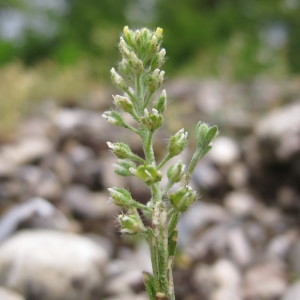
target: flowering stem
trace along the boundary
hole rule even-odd
[[[206,124],[199,122],[196,127],[197,148],[185,173],[185,165],[180,162],[171,165],[166,172],[163,167],[174,157],[180,154],[187,145],[187,133],[183,128],[170,137],[167,148],[167,153],[160,162],[156,162],[153,144],[153,135],[163,124],[163,114],[166,108],[167,98],[165,90],[155,99],[156,91],[161,87],[164,77],[164,71],[160,70],[165,60],[166,51],[161,47],[163,30],[159,28],[154,32],[145,28],[133,31],[126,26],[120,39],[119,48],[122,58],[117,71],[112,67],[111,72],[112,80],[116,86],[122,90],[124,95],[114,95],[114,103],[118,110],[108,111],[102,115],[112,124],[126,128],[140,137],[145,157],[133,153],[129,145],[121,142],[115,143],[107,142],[109,147],[118,159],[114,172],[124,177],[134,175],[148,186],[151,192],[151,198],[145,206],[132,198],[130,191],[122,188],[109,188],[110,195],[115,204],[123,208],[124,213],[117,217],[123,234],[139,234],[144,236],[149,245],[152,265],[152,274],[143,271],[144,281],[150,300],[175,300],[175,296],[172,272],[176,251],[178,231],[177,226],[181,213],[187,210],[197,198],[196,192],[188,185],[192,174],[198,161],[210,148],[209,144],[217,132],[216,127],[210,127]],[[124,121],[123,113],[130,114],[137,125],[134,127]],[[164,176],[167,180],[165,187],[161,187],[161,181]],[[149,219],[150,225],[146,227],[143,221],[144,217]]]

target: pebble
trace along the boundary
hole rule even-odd
[[[17,293],[8,289],[1,287],[0,288],[0,299],[3,300],[25,300],[25,298]]]
[[[104,249],[95,243],[88,239],[74,234],[47,230],[22,231],[4,242],[0,247],[0,284],[19,292],[27,298],[49,300],[98,300],[100,295],[104,270],[108,260],[108,257]]]

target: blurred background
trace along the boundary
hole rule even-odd
[[[146,26],[152,29],[160,26],[164,31],[164,46],[168,58],[164,67],[167,75],[165,86],[169,99],[166,125],[157,142],[157,153],[161,156],[169,133],[184,127],[191,132],[191,150],[193,146],[193,127],[199,119],[219,126],[220,133],[211,152],[198,166],[192,183],[202,197],[180,223],[181,236],[174,274],[177,300],[300,300],[300,243],[299,239],[300,187],[300,2],[296,0],[100,0],[0,0],[0,300],[53,300],[146,299],[140,271],[149,268],[148,250],[142,242],[123,239],[118,233],[115,217],[119,210],[108,201],[107,187],[123,185],[131,189],[137,199],[144,201],[150,197],[146,188],[129,179],[125,183],[111,171],[115,158],[107,151],[106,141],[127,139],[137,153],[143,151],[134,137],[107,124],[101,117],[102,112],[111,107],[112,94],[117,92],[110,82],[109,71],[119,60],[117,45],[123,27],[138,28]],[[41,229],[54,229],[61,234],[74,233],[76,238],[87,238],[97,245],[96,251],[86,240],[73,240],[68,248],[64,242],[68,237],[45,233]],[[4,287],[20,292],[19,298],[5,298]],[[44,270],[45,260],[37,260],[41,252],[48,259]],[[15,235],[22,229],[28,229],[22,236]],[[30,228],[36,228],[37,236],[32,235]],[[83,244],[88,255],[81,255]],[[74,260],[78,262],[78,268],[73,270]],[[29,264],[24,263],[24,256],[28,258]],[[190,157],[188,151],[182,159]]]

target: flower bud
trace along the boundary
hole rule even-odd
[[[121,175],[119,176],[124,176],[124,177],[133,175],[131,171],[130,170],[131,168],[135,168],[136,166],[134,162],[132,160],[128,159],[119,159],[115,165],[114,163],[115,170],[114,170],[116,174]]]
[[[161,94],[157,101],[155,102],[153,107],[159,112],[157,113],[163,113],[165,111],[167,102],[167,97],[166,90],[164,89]]]
[[[215,126],[209,127],[209,125],[200,121],[200,122],[197,123],[196,128],[196,136],[198,147],[206,148],[211,142],[214,139],[218,132],[218,130],[217,126]]]
[[[115,188],[108,188],[108,190],[110,194],[110,196],[113,201],[115,205],[125,208],[131,208],[135,206],[136,202],[132,197],[129,191],[125,189],[121,188],[117,188],[113,187]]]
[[[128,58],[130,55],[130,50],[129,52],[128,47],[126,43],[122,37],[121,36],[120,41],[118,46],[119,48],[119,50],[121,54],[124,58]]]
[[[111,78],[113,83],[118,87],[123,90],[127,89],[126,88],[126,84],[122,76],[116,72],[115,68],[112,68],[110,72],[111,72]]]
[[[153,71],[153,73],[149,76],[148,81],[148,85],[150,92],[153,92],[157,90],[161,85],[163,83],[164,77],[165,72],[158,69],[158,68]]]
[[[170,166],[167,172],[167,176],[170,182],[174,183],[179,182],[182,178],[184,172],[185,166],[185,165],[180,162],[178,162],[174,165]]]
[[[118,216],[118,220],[121,227],[121,232],[127,234],[133,234],[140,233],[143,231],[144,227],[140,220],[134,215],[125,215],[123,214]]]
[[[196,192],[191,189],[191,187],[187,186],[180,189],[174,193],[170,194],[169,197],[170,202],[174,209],[175,209],[180,212],[185,212],[190,206],[190,205],[194,203],[197,197],[197,196]]]
[[[123,30],[123,36],[125,41],[129,46],[133,46],[134,44],[134,33],[130,30],[128,26],[125,26]]]
[[[125,126],[125,123],[123,119],[120,114],[116,111],[105,111],[102,115],[107,121],[109,123],[118,126]]]
[[[152,109],[152,112],[154,113],[149,114],[147,110],[148,109],[145,109],[145,113],[143,117],[142,116],[141,121],[149,130],[154,131],[163,125],[163,117],[161,114],[160,115],[156,109]]]
[[[117,95],[113,96],[115,104],[120,108],[126,112],[130,113],[130,114],[134,111],[134,107],[132,102],[129,98],[125,96],[124,96]]]
[[[158,182],[161,180],[162,176],[161,172],[154,166],[152,165],[139,165],[138,167],[134,172],[136,176],[148,185],[149,185],[153,183]]]
[[[162,39],[163,35],[163,29],[159,27],[158,27],[155,32],[155,35],[158,41],[160,41]]]
[[[170,138],[168,148],[169,153],[171,157],[175,156],[181,153],[185,147],[186,146],[188,133],[183,130],[185,129],[182,128],[174,135]]]
[[[139,74],[143,71],[144,68],[143,63],[137,56],[133,51],[131,51],[129,57],[129,64],[131,67],[134,73]]]
[[[134,155],[131,150],[129,146],[127,144],[119,142],[120,143],[115,143],[107,142],[108,147],[111,149],[116,156],[118,158],[123,159],[130,158]]]

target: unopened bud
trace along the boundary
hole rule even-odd
[[[125,123],[119,112],[115,111],[105,111],[102,115],[107,121],[109,123],[118,126],[124,126],[125,124]]]
[[[131,113],[134,111],[134,107],[132,102],[129,98],[125,96],[116,95],[114,96],[113,96],[115,104],[120,108],[126,112]]]
[[[155,102],[153,107],[159,112],[157,113],[163,113],[165,111],[167,102],[167,97],[166,90],[164,89],[161,94],[157,101]]]
[[[133,234],[140,233],[143,231],[144,227],[140,220],[134,215],[123,215],[123,214],[118,216],[118,220],[121,227],[121,232],[127,234]]]
[[[174,183],[179,182],[182,178],[185,169],[185,165],[180,162],[177,162],[177,163],[169,167],[168,171],[167,172],[167,176],[170,182]]]
[[[149,114],[147,110],[148,109],[145,109],[145,113],[143,117],[142,116],[141,121],[149,130],[154,131],[161,127],[163,123],[163,116],[160,114],[159,114],[157,110],[153,108],[152,111],[153,112]]]
[[[158,182],[161,180],[162,176],[161,172],[154,166],[152,165],[139,165],[138,167],[134,172],[136,176],[148,185],[152,184],[153,183]]]
[[[115,205],[125,208],[130,208],[134,207],[136,202],[133,199],[129,191],[125,189],[121,188],[117,188],[113,187],[115,188],[108,188],[108,190],[110,194],[110,196],[113,201]]]
[[[111,78],[113,83],[118,87],[123,90],[126,89],[126,84],[123,78],[120,74],[116,72],[115,68],[112,68],[111,71]]]
[[[127,144],[119,142],[120,143],[115,143],[107,142],[108,147],[111,149],[116,156],[118,158],[123,159],[130,158],[134,155],[131,150],[129,146]]]
[[[125,176],[124,177],[133,175],[130,169],[135,168],[136,165],[135,164],[132,160],[128,159],[119,159],[115,165],[114,163],[115,170],[114,168],[115,173],[121,176]]]
[[[203,148],[207,147],[216,136],[218,132],[218,130],[217,126],[213,126],[209,127],[209,125],[200,121],[200,122],[197,123],[196,128],[196,137],[198,146]]]
[[[174,193],[170,194],[169,197],[170,202],[174,209],[175,209],[180,212],[185,212],[190,206],[192,204],[196,201],[197,197],[197,196],[196,192],[191,189],[191,187],[187,186],[180,189]]]
[[[188,133],[183,130],[185,129],[182,128],[174,135],[170,138],[168,148],[170,156],[175,156],[181,153],[185,147],[186,146]]]

